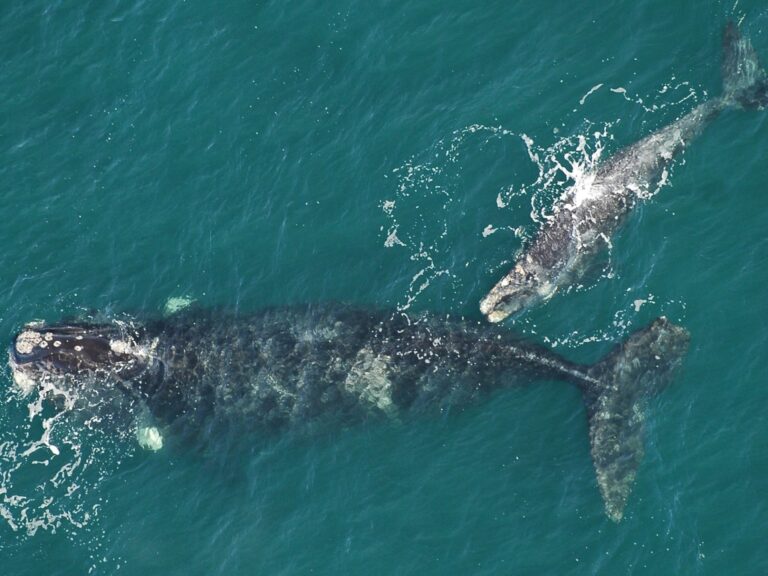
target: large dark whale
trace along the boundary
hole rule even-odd
[[[510,315],[549,299],[561,288],[569,285],[583,276],[595,254],[605,248],[637,202],[652,195],[674,157],[692,142],[712,120],[728,107],[762,108],[768,105],[768,81],[749,40],[740,36],[737,26],[731,22],[726,26],[723,39],[723,93],[721,97],[702,103],[680,119],[616,153],[583,181],[566,190],[554,205],[552,212],[536,236],[516,259],[512,270],[501,279],[480,302],[481,312],[492,322],[498,322]]]
[[[614,520],[620,520],[643,453],[642,433],[645,401],[665,387],[688,348],[688,332],[661,317],[616,346],[604,359],[590,366],[574,363],[537,344],[525,341],[498,327],[430,315],[414,316],[331,305],[267,309],[247,316],[199,310],[145,322],[117,321],[102,323],[29,324],[15,338],[9,350],[9,361],[16,384],[29,392],[35,387],[67,393],[96,389],[136,398],[147,407],[158,426],[211,426],[211,421],[236,421],[250,429],[279,430],[329,418],[353,421],[373,416],[401,420],[409,414],[443,409],[476,401],[495,389],[541,380],[570,382],[580,389],[586,404],[591,452],[607,514]]]

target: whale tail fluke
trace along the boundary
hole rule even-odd
[[[590,384],[584,388],[589,424],[591,451],[600,490],[604,500],[607,515],[614,521],[620,521],[640,463],[644,455],[643,434],[644,406],[647,400],[662,391],[671,380],[674,372],[680,365],[688,347],[689,333],[662,317],[634,333],[602,360],[589,369]]]
[[[768,106],[768,78],[749,39],[742,36],[735,22],[731,21],[726,24],[723,35],[723,52],[722,69],[724,98],[732,104],[751,109],[759,109]]]

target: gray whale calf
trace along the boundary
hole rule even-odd
[[[723,39],[723,95],[719,98],[702,103],[680,119],[620,151],[603,163],[589,179],[565,191],[537,235],[516,260],[512,270],[501,279],[480,302],[480,311],[492,322],[498,322],[509,316],[552,297],[557,290],[578,280],[583,275],[594,255],[609,245],[612,238],[638,200],[651,195],[676,154],[690,144],[712,120],[728,107],[761,108],[768,105],[768,80],[748,39],[741,37],[736,25],[731,22],[726,26]]]
[[[409,414],[432,411],[477,401],[495,389],[540,381],[565,380],[581,389],[586,406],[591,452],[606,511],[611,519],[620,521],[643,453],[643,404],[667,385],[687,350],[689,333],[662,317],[636,332],[593,366],[574,363],[539,345],[521,339],[499,327],[428,315],[413,316],[333,305],[267,309],[247,316],[200,310],[184,312],[164,319],[97,323],[29,324],[16,336],[8,352],[15,383],[27,392],[33,389],[69,391],[100,390],[137,399],[148,409],[158,426],[207,426],[218,420],[234,420],[250,429],[279,430],[329,418],[348,422],[378,416],[402,421]]]

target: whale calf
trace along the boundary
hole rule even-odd
[[[694,140],[712,120],[728,107],[759,109],[768,105],[768,80],[748,39],[742,38],[736,25],[731,21],[725,28],[723,39],[723,93],[721,97],[702,103],[680,119],[621,150],[599,166],[586,180],[566,190],[553,206],[553,211],[536,236],[517,258],[513,267],[480,302],[480,309],[490,322],[498,322],[511,315],[549,299],[561,288],[573,283],[583,276],[595,254],[607,247],[637,201],[652,195],[674,157]]]
[[[266,309],[246,316],[197,309],[160,319],[27,325],[17,334],[9,348],[9,362],[15,383],[24,390],[99,391],[132,398],[147,408],[158,427],[206,427],[217,421],[235,421],[248,429],[277,431],[321,420],[352,422],[376,416],[402,421],[411,415],[476,402],[495,389],[532,383],[537,380],[569,382],[580,389],[586,405],[591,453],[606,511],[611,520],[620,520],[643,454],[643,409],[646,401],[668,385],[687,350],[689,333],[662,317],[634,333],[594,365],[573,363],[543,346],[521,339],[501,327],[426,314],[415,316],[332,304]]]

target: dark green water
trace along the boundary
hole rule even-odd
[[[728,16],[744,17],[742,28],[768,61],[768,10],[763,2],[627,1],[599,4],[552,2],[204,2],[7,2],[0,10],[0,151],[0,241],[0,333],[7,343],[24,322],[96,309],[113,313],[161,310],[170,297],[187,296],[202,304],[246,311],[268,305],[331,300],[478,316],[477,302],[508,267],[522,240],[538,229],[530,214],[550,205],[567,180],[537,185],[539,169],[550,170],[569,153],[583,164],[578,138],[585,137],[588,156],[603,147],[603,157],[680,116],[719,90],[720,32]],[[3,574],[676,574],[768,574],[768,418],[768,297],[768,112],[725,112],[678,161],[667,186],[634,213],[603,264],[583,285],[507,325],[580,361],[593,361],[617,340],[663,313],[690,329],[693,342],[684,372],[647,412],[648,449],[623,523],[605,517],[590,459],[584,410],[578,392],[564,385],[533,386],[496,395],[490,402],[446,417],[345,429],[315,438],[221,438],[196,451],[169,445],[153,454],[97,425],[87,426],[33,411],[34,399],[18,397],[5,370],[0,418],[0,554]],[[34,447],[48,425],[59,455]]]

